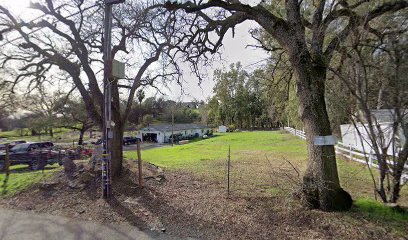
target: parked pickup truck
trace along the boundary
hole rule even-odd
[[[59,151],[52,150],[53,143],[49,142],[38,142],[36,143],[27,143],[19,144],[15,146],[9,150],[10,165],[28,164],[32,170],[37,170],[42,169],[48,164],[52,164],[57,163],[62,164],[62,158],[65,153],[62,153]],[[5,152],[0,152],[0,169],[3,169],[5,164]]]

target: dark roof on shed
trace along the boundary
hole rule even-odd
[[[171,131],[172,129],[172,124],[170,123],[161,123],[159,124],[152,124],[149,126],[141,129],[141,131],[161,131],[159,132]],[[183,124],[174,124],[174,131],[186,130],[195,129],[200,129],[209,128],[209,127],[204,125],[192,123],[187,123]]]

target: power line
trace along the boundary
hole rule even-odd
[[[75,13],[73,13],[63,18],[68,18],[79,14],[84,11],[88,10],[98,5],[94,5],[87,7],[82,10]],[[13,43],[13,42],[22,38],[24,37],[20,36],[8,41],[7,41],[1,45],[0,44],[0,48],[8,44]],[[33,22],[42,18],[49,15],[50,14],[43,14],[38,17],[26,23],[28,24],[33,23]],[[43,28],[39,28],[34,30],[27,34],[32,34],[37,32],[41,30],[43,30]],[[56,8],[55,9],[56,11],[61,9],[63,6],[63,5]]]
[[[253,63],[247,65],[242,68],[245,68],[243,69],[248,68],[252,66],[256,65],[265,61],[269,60],[271,58],[267,57],[269,58],[265,58]]]

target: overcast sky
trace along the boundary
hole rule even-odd
[[[256,23],[247,21],[236,28],[234,39],[231,32],[228,33],[224,41],[224,46],[222,49],[222,56],[223,60],[215,62],[212,67],[207,68],[207,70],[209,77],[202,82],[201,86],[198,85],[198,80],[195,75],[189,74],[184,76],[186,82],[183,86],[184,94],[181,94],[181,88],[175,82],[171,87],[171,94],[166,91],[169,95],[169,98],[176,100],[180,99],[186,101],[194,99],[203,100],[212,95],[212,91],[214,84],[212,77],[213,71],[217,69],[228,69],[230,64],[240,61],[245,69],[249,72],[262,65],[266,61],[261,61],[267,58],[266,53],[262,50],[251,47],[247,47],[248,44],[256,44],[256,42],[247,31],[250,29],[258,26]]]
[[[233,39],[231,31],[226,35],[224,42],[224,46],[221,50],[223,60],[215,62],[212,67],[208,67],[206,71],[210,76],[202,82],[200,86],[198,84],[198,80],[194,75],[189,73],[189,69],[187,65],[184,68],[185,75],[184,73],[183,94],[180,86],[175,83],[171,84],[169,89],[162,89],[167,94],[166,98],[177,100],[188,101],[195,99],[204,100],[211,96],[214,83],[212,79],[212,74],[215,69],[223,68],[227,69],[231,63],[234,63],[240,61],[247,71],[251,71],[264,62],[257,63],[267,57],[266,53],[259,49],[249,48],[245,47],[249,44],[255,44],[255,40],[251,38],[250,34],[248,33],[249,29],[258,27],[256,23],[247,21],[239,25],[235,30],[235,36]],[[0,0],[0,4],[7,7],[15,13],[24,15],[31,14],[27,10],[30,0]],[[257,0],[245,0],[241,2],[254,4]],[[153,90],[147,95],[154,95]]]

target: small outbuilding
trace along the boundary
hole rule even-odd
[[[220,127],[219,125],[218,132],[222,133],[226,133],[227,131],[227,127],[223,125],[221,125]]]
[[[213,131],[210,127],[203,125],[192,123],[180,124],[176,124],[172,125],[171,123],[161,123],[159,124],[152,124],[149,126],[141,129],[140,131],[143,141],[153,142],[160,143],[171,143],[172,138],[172,134],[174,134],[174,140],[191,139],[201,137],[209,134]]]

